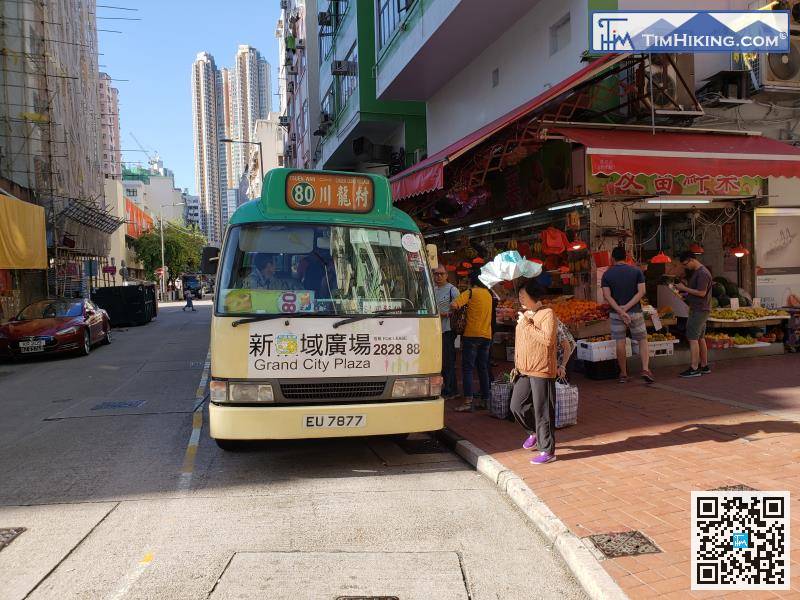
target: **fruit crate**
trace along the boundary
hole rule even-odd
[[[674,345],[678,343],[677,338],[672,340],[648,341],[648,353],[650,357],[663,356],[670,356],[674,354]],[[639,343],[634,340],[633,343],[633,355],[639,355]]]
[[[577,358],[586,362],[597,362],[609,360],[616,360],[616,341],[610,340],[595,342],[591,342],[582,339],[577,342]],[[626,338],[626,357],[632,357],[632,346],[630,338]]]

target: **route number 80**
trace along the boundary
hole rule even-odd
[[[315,196],[315,191],[313,186],[306,182],[301,182],[293,185],[291,192],[292,198],[297,205],[304,206],[308,206],[313,203]]]

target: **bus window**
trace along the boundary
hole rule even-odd
[[[222,260],[216,310],[218,314],[309,313],[359,315],[390,309],[417,315],[434,315],[435,311],[428,271],[423,255],[424,245],[419,235],[406,232],[346,226],[275,225],[253,223],[231,227]]]

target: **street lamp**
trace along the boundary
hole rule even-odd
[[[161,285],[161,292],[162,302],[166,294],[165,283],[165,274],[166,270],[165,259],[164,236],[163,219],[163,209],[164,205],[162,204],[159,208],[160,235],[161,257],[161,271],[160,275]],[[184,201],[180,203],[173,203],[168,206],[182,206],[186,204]]]
[[[259,157],[260,161],[261,177],[264,178],[264,169],[263,158],[262,143],[259,141],[250,141],[236,140],[229,138],[222,138],[218,141],[225,143],[237,143],[242,144],[257,145],[259,149]]]

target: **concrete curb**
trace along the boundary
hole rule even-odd
[[[443,429],[438,434],[439,439],[475,468],[480,473],[493,482],[526,516],[552,544],[559,553],[589,597],[595,600],[627,600],[628,597],[610,575],[606,572],[592,553],[584,544],[525,483],[518,475],[472,443],[463,439],[450,429]]]

